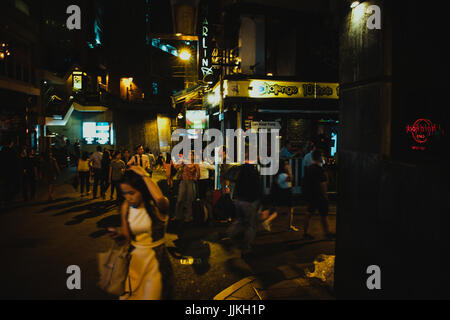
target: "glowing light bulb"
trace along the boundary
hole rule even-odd
[[[190,60],[191,56],[191,54],[188,50],[182,49],[179,55],[179,56],[181,60],[186,61]]]

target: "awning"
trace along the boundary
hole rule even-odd
[[[197,97],[199,93],[200,92],[205,88],[208,86],[203,84],[199,84],[194,86],[193,86],[186,89],[178,92],[171,96],[173,109],[174,108],[176,108],[176,105],[182,102],[189,101]]]
[[[50,117],[46,117],[46,125],[49,126],[66,126],[68,121],[70,118],[74,110],[81,112],[105,112],[109,109],[108,108],[103,106],[84,106],[74,102],[71,106],[66,114],[63,119],[54,119]]]

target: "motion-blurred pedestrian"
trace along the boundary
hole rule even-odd
[[[87,152],[83,152],[83,153],[82,157],[78,160],[77,172],[80,183],[80,191],[81,197],[86,196],[88,196],[90,188],[90,184],[89,180],[90,176],[90,162],[89,155]]]
[[[38,177],[38,165],[35,156],[33,148],[23,148],[21,155],[21,164],[23,172],[22,179],[22,192],[24,201],[28,201],[29,199],[34,200],[36,193],[36,181]]]
[[[126,166],[125,162],[121,160],[121,154],[120,152],[116,152],[110,166],[109,181],[111,185],[110,201],[111,200],[113,200],[114,196],[114,191],[116,191],[117,196],[117,200],[119,200],[119,202],[123,202],[123,197],[121,192],[120,191],[120,187],[119,183],[123,176],[126,168]]]
[[[235,187],[235,199],[234,203],[236,211],[236,220],[227,232],[229,237],[232,239],[236,239],[239,235],[243,235],[241,246],[243,258],[251,252],[253,242],[256,236],[258,221],[258,210],[262,196],[262,188],[259,174],[254,165],[244,164],[239,169],[239,173]]]
[[[294,209],[292,199],[292,185],[293,177],[289,162],[288,160],[281,160],[280,165],[280,169],[279,173],[276,177],[276,182],[279,188],[278,201],[279,206],[278,210],[279,214],[287,212],[289,216],[289,226],[288,230],[295,231],[299,231],[299,229],[293,225],[293,221]]]
[[[43,154],[41,171],[43,176],[41,177],[44,182],[48,187],[48,199],[49,201],[53,200],[54,185],[56,181],[57,177],[60,173],[60,169],[58,164],[56,160],[53,156],[53,152],[50,150]]]
[[[110,174],[111,155],[110,151],[105,149],[103,153],[101,165],[101,183],[100,181],[101,189],[101,195],[104,200],[106,197],[106,193],[109,187],[110,183],[110,178],[109,180]]]
[[[313,239],[314,237],[308,233],[309,226],[311,217],[313,216],[316,210],[320,213],[322,228],[325,236],[330,239],[334,238],[336,236],[329,231],[328,216],[328,205],[327,182],[327,178],[324,170],[322,167],[322,152],[316,149],[312,154],[313,163],[306,170],[304,181],[303,183],[305,199],[307,203],[307,212],[305,216],[304,229],[304,239]]]
[[[97,146],[97,151],[93,153],[90,157],[91,162],[91,166],[93,170],[93,199],[97,199],[97,193],[99,184],[101,183],[102,173],[102,161],[103,155],[101,146]]]

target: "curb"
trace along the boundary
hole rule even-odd
[[[314,267],[314,263],[296,264],[297,269],[301,269],[301,272],[293,270],[292,266],[288,265],[283,265],[278,267],[273,273],[279,275],[280,272],[284,277],[270,286],[264,286],[257,276],[251,276],[244,278],[225,289],[215,296],[212,300],[226,300],[232,296],[239,291],[246,291],[243,287],[250,286],[252,290],[246,290],[252,293],[252,297],[245,297],[248,301],[257,298],[262,301],[260,294],[259,296],[258,290],[264,291],[274,285],[287,281],[293,281],[306,275],[306,271],[312,267]],[[235,297],[230,299],[235,300]],[[267,272],[265,275],[268,276]]]

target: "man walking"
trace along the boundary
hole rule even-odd
[[[94,184],[93,187],[93,199],[97,199],[97,193],[98,187],[102,177],[102,161],[103,155],[101,146],[98,146],[96,152],[92,154],[90,158],[93,171]]]
[[[312,158],[312,154],[316,149],[316,147],[314,143],[312,141],[311,143],[308,147],[308,153],[306,153],[302,161],[302,176],[301,174],[302,179],[304,178],[306,170],[313,162]]]
[[[327,183],[327,179],[324,170],[321,165],[322,163],[322,153],[318,150],[312,151],[312,165],[306,168],[306,171],[304,181],[304,193],[307,204],[307,212],[305,216],[304,231],[304,239],[314,239],[314,237],[308,234],[309,223],[312,216],[317,209],[321,217],[321,221],[324,234],[328,239],[332,239],[336,236],[329,231],[328,220],[328,206]]]

